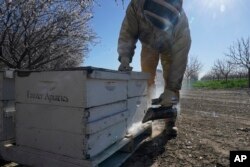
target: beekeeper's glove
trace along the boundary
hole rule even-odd
[[[132,71],[133,68],[129,65],[130,61],[131,60],[127,57],[121,57],[120,59],[120,63],[121,63],[118,69],[120,71]]]

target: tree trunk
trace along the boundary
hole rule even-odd
[[[248,88],[250,88],[250,68],[248,68]]]

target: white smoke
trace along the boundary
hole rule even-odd
[[[139,130],[138,129],[142,127],[142,123],[140,122],[135,122],[137,123],[133,123],[131,127],[128,129],[128,133],[131,134],[137,134],[135,133]]]
[[[163,93],[165,84],[163,76],[163,71],[159,69],[156,71],[155,86],[155,92],[153,98],[157,98]]]

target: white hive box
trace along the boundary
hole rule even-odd
[[[15,127],[14,118],[15,106],[14,101],[15,97],[14,82],[14,70],[6,70],[4,71],[0,71],[0,141],[5,141],[9,140],[14,139],[15,135],[14,131]]]
[[[142,120],[148,108],[148,101],[147,96],[140,96],[136,97],[130,98],[128,100],[128,114],[129,116],[127,120],[128,133],[133,133],[138,127],[142,125]]]
[[[127,81],[129,76],[123,73],[119,73],[112,71],[87,68],[80,68],[72,70],[40,72],[17,72],[16,83],[16,90],[17,112],[16,120],[17,128],[17,136],[16,141],[17,145],[30,147],[45,151],[77,158],[90,158],[96,155],[117,141],[123,138],[126,134],[127,102]]]
[[[105,117],[99,120],[89,121],[85,114],[85,108],[71,108],[51,105],[29,104],[21,104],[21,103],[17,105],[17,120],[16,118],[17,130],[16,139],[17,145],[25,146],[53,153],[64,155],[75,158],[92,158],[117,141],[121,139],[125,136],[126,132],[125,120],[127,111],[121,112],[115,115],[105,115]],[[101,109],[103,107],[99,107],[103,112],[115,112],[110,109],[105,111]],[[115,111],[119,112],[119,110]]]
[[[4,71],[0,71],[0,98],[1,102],[3,100],[15,100],[15,91],[14,86],[15,88],[14,84],[15,86],[14,77],[14,70],[6,70]]]
[[[0,101],[0,142],[3,141],[11,140],[15,138],[15,120],[14,116],[15,112],[14,101]]]
[[[88,108],[102,105],[119,101],[126,100],[127,96],[127,82],[129,75],[124,73],[119,73],[112,71],[98,70],[94,70],[86,68],[78,68],[74,70],[38,72],[31,72],[19,71],[17,76],[16,87],[17,92],[16,95],[17,102],[22,103],[44,104],[53,105],[63,106],[68,107],[81,107]]]
[[[89,68],[77,68],[62,71],[32,72],[18,71],[16,77],[16,98],[17,104],[16,125],[16,145],[22,146],[79,159],[90,159],[96,156],[116,142],[124,138],[128,130],[128,120],[130,115],[128,111],[128,96],[140,95],[145,94],[147,75],[134,72],[130,73],[125,73],[103,69]],[[137,76],[138,82],[135,81]]]
[[[128,100],[127,98],[128,106],[128,117],[127,121],[128,133],[134,133],[138,128],[142,126],[142,120],[147,110],[148,106],[148,98],[147,93],[148,95],[148,89],[147,80],[149,77],[149,75],[145,73],[133,72],[131,73],[130,74],[130,78],[128,82]]]
[[[148,92],[147,79],[149,78],[149,74],[138,72],[131,72],[130,74],[130,78],[128,82],[128,98],[142,96],[146,96]]]

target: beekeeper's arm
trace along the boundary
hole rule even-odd
[[[118,70],[121,71],[131,71],[132,69],[133,68],[128,65],[132,62],[132,59],[134,55],[134,51],[136,47],[136,43],[138,39],[138,22],[136,14],[136,9],[135,5],[133,1],[131,1],[127,9],[125,18],[124,19],[121,28],[118,43],[118,51],[119,57],[118,59],[120,62],[121,63]]]

